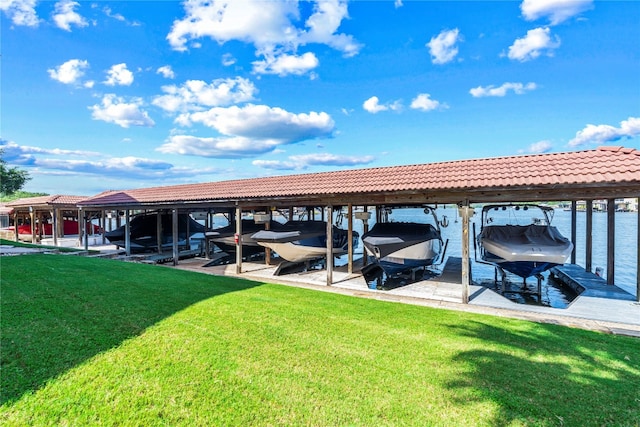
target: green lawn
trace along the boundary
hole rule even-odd
[[[638,426],[640,422],[640,340],[551,325],[364,299],[297,288],[199,274],[164,267],[63,255],[28,255],[1,258],[1,426],[48,425],[189,425],[214,426],[296,425],[333,426],[338,425],[545,426]]]

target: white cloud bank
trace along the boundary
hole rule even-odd
[[[486,86],[480,86],[470,89],[469,93],[474,97],[504,97],[509,91],[513,91],[514,93],[519,95],[524,94],[529,91],[535,90],[537,87],[536,83],[530,82],[526,84],[511,82],[507,82],[498,87],[492,85]]]
[[[255,73],[284,75],[291,74],[301,74],[318,66],[318,59],[311,53],[298,54],[298,48],[310,44],[324,44],[342,52],[347,57],[357,54],[362,46],[350,35],[337,32],[344,19],[348,19],[347,0],[323,0],[314,2],[312,12],[301,26],[301,12],[297,1],[275,0],[271,1],[249,0],[235,0],[231,2],[220,0],[188,0],[184,3],[185,17],[174,21],[167,39],[172,48],[179,51],[185,51],[188,47],[200,47],[199,39],[210,38],[221,44],[234,40],[252,44],[256,47],[256,56],[264,58],[253,63]]]
[[[596,144],[605,144],[627,138],[632,138],[640,135],[640,117],[629,117],[628,119],[620,122],[620,127],[617,128],[613,126],[604,124],[598,125],[589,124],[583,129],[577,132],[575,138],[569,141],[568,146],[575,147],[589,143]]]
[[[177,178],[190,178],[194,175],[212,173],[213,169],[209,168],[197,170],[176,167],[170,163],[153,159],[128,156],[124,157],[113,157],[107,154],[91,151],[54,149],[20,145],[14,142],[0,139],[0,147],[3,151],[3,158],[12,164],[26,167],[42,175],[71,175],[94,176],[102,179],[123,179],[164,180],[171,182]]]
[[[215,137],[200,137],[188,135],[172,135],[167,142],[156,150],[166,153],[222,158],[233,158],[250,157],[273,151],[279,146],[297,143],[305,140],[331,137],[335,128],[334,122],[328,114],[323,112],[315,112],[295,114],[280,108],[263,105],[248,104],[242,107],[235,106],[227,107],[215,107],[208,110],[182,114],[175,120],[184,127],[199,124],[214,129],[223,136]]]
[[[521,4],[520,8],[523,16],[527,21],[533,21],[545,17],[549,19],[551,25],[556,25],[565,21],[570,18],[593,8],[593,0],[524,0]]]

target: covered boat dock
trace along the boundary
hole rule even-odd
[[[78,202],[81,211],[124,211],[127,221],[131,213],[152,210],[172,213],[176,219],[179,212],[230,212],[236,224],[237,235],[235,273],[243,274],[242,237],[242,218],[244,214],[270,215],[274,211],[293,213],[296,208],[308,209],[319,207],[325,218],[333,218],[334,211],[346,209],[347,229],[352,233],[355,208],[367,211],[369,207],[442,205],[447,204],[457,205],[461,224],[462,260],[470,257],[470,219],[474,214],[473,204],[531,202],[570,201],[572,205],[572,242],[576,243],[576,206],[578,201],[586,201],[587,207],[595,200],[606,199],[609,206],[613,207],[617,198],[640,198],[640,151],[632,148],[618,147],[601,147],[591,150],[561,153],[503,157],[329,172],[180,185],[105,192]],[[607,212],[607,283],[613,286],[615,275],[615,208]],[[472,284],[469,263],[461,262],[462,303],[468,303]],[[587,209],[587,243],[585,248],[586,272],[591,270],[591,223]],[[329,261],[324,272],[326,286],[334,284],[334,266]],[[637,288],[640,292],[640,250],[636,248]],[[353,274],[353,248],[349,247],[347,274]],[[173,263],[177,266],[179,258],[178,247],[174,244]],[[327,241],[331,241],[331,220],[328,220]],[[575,263],[575,249],[570,263]],[[637,226],[640,235],[640,212]]]

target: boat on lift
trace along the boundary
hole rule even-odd
[[[295,220],[284,223],[279,230],[261,230],[250,237],[260,245],[271,249],[285,260],[295,264],[325,257],[327,253],[327,225],[326,221],[304,220]],[[346,254],[348,250],[348,231],[332,225],[333,242],[332,247],[332,252],[335,257]],[[356,231],[352,231],[353,241],[353,248],[357,247],[359,235]]]
[[[436,263],[441,253],[443,245],[439,221],[435,213],[435,209],[431,207],[425,207],[424,212],[433,218],[433,223],[401,222],[377,222],[371,230],[364,234],[362,238],[364,247],[369,255],[374,257],[375,262],[362,273],[367,277],[374,276],[376,265],[389,277],[418,268],[425,268]]]
[[[136,215],[130,219],[130,247],[132,252],[149,252],[158,250],[158,214],[153,212]],[[180,213],[178,216],[178,244],[180,248],[186,246],[187,232],[191,240],[197,237],[202,237],[206,227],[199,223],[186,213]],[[169,250],[173,247],[173,215],[170,213],[160,213],[161,221],[161,227],[160,240],[162,249]],[[105,236],[111,244],[124,248],[126,244],[125,240],[126,234],[125,224],[114,230],[105,233]]]
[[[257,222],[253,219],[242,219],[242,253],[243,257],[248,258],[264,253],[265,248],[252,238],[254,234],[265,229],[266,225],[261,222]],[[205,233],[206,239],[208,243],[212,243],[222,251],[233,256],[236,252],[236,224],[233,222],[226,226],[214,229]],[[272,219],[269,224],[269,230],[280,230],[283,224]]]
[[[554,212],[553,207],[531,204],[498,204],[484,206],[482,210],[481,223],[481,229],[477,239],[480,248],[482,260],[501,269],[512,273],[526,280],[529,276],[537,276],[555,266],[563,264],[567,261],[573,251],[573,244],[558,231],[556,227],[551,225]],[[532,216],[532,211],[536,211],[539,216]]]

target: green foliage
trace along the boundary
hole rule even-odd
[[[49,194],[47,193],[25,192],[26,191],[16,191],[11,194],[5,195],[0,195],[0,202],[8,202],[19,199],[33,197],[42,196],[46,196]]]
[[[1,390],[0,423],[4,426],[43,425],[419,425],[530,426],[589,425],[637,426],[640,420],[640,340],[552,325],[357,298],[298,288],[206,275],[163,267],[76,256],[32,255],[1,258]]]
[[[0,149],[0,195],[9,195],[21,189],[27,181],[31,179],[28,174],[28,172],[14,167],[8,167],[5,160],[2,157],[4,151]]]

